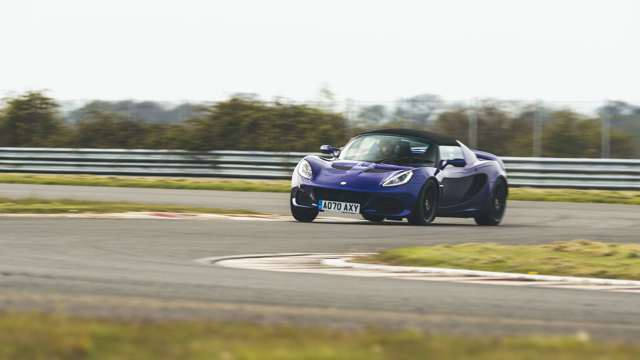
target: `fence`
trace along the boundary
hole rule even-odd
[[[45,148],[0,148],[0,172],[27,173],[80,174],[137,176],[196,177],[215,177],[253,179],[289,179],[294,166],[306,154],[302,153],[239,151],[225,151],[193,152],[174,150],[71,149]],[[607,189],[640,189],[640,160],[608,159],[537,158],[525,157],[504,157],[510,184],[515,186],[584,188]]]

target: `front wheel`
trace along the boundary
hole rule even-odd
[[[418,198],[418,200],[412,213],[408,218],[409,223],[416,225],[426,225],[431,223],[435,219],[439,201],[439,190],[438,183],[433,180],[429,180],[423,188]]]
[[[476,224],[486,226],[495,226],[500,224],[503,218],[506,208],[507,197],[508,191],[507,186],[504,180],[500,179],[495,186],[488,203],[483,211],[474,217]]]
[[[295,194],[293,189],[291,193],[290,204],[290,210],[292,215],[297,221],[302,222],[312,222],[318,216],[319,212],[318,208],[300,207],[294,205],[294,198]]]

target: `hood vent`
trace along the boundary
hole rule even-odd
[[[351,170],[353,167],[353,165],[345,164],[335,164],[336,163],[332,164],[332,166],[334,169],[343,170]]]
[[[367,173],[384,173],[394,171],[395,169],[378,168],[374,167],[375,168],[370,168],[364,171]]]

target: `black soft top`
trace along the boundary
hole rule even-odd
[[[438,134],[431,132],[418,130],[408,129],[381,129],[379,130],[373,130],[361,133],[357,136],[368,134],[382,134],[397,135],[414,137],[423,139],[435,145],[442,145],[459,146],[455,138],[452,138],[444,135]]]

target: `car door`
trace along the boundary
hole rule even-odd
[[[465,158],[462,148],[458,146],[439,146],[440,162],[457,159],[465,159],[466,165],[463,167],[458,167],[451,165],[446,166],[442,171],[440,206],[445,207],[453,206],[466,200],[470,189],[474,183],[475,177],[474,165],[469,163]]]

